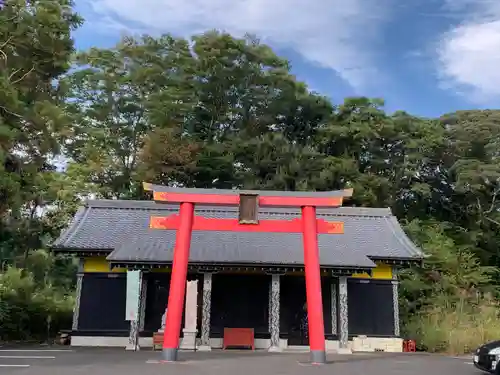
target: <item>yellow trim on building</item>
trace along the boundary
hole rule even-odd
[[[118,272],[126,272],[126,268],[115,268],[112,270],[110,269],[110,265],[105,257],[88,257],[84,258],[84,262],[83,271],[87,273],[97,273]]]
[[[110,269],[110,265],[105,257],[88,257],[84,259],[84,264],[83,271],[87,273],[101,273],[114,272],[118,273],[127,271],[127,268],[116,268]],[[386,280],[391,280],[393,277],[392,267],[390,265],[382,263],[378,263],[376,268],[372,269],[372,277],[367,273],[360,273],[351,275],[352,278],[368,278]],[[155,268],[151,270],[154,273],[171,273],[171,267],[163,267],[161,268]],[[293,275],[300,276],[304,276],[304,271],[297,271],[293,272],[287,272],[286,274],[291,276]],[[256,271],[240,271],[236,272],[232,271],[231,273],[253,273]],[[320,276],[327,276],[330,274],[326,271],[322,271]]]
[[[84,263],[83,271],[87,273],[104,273],[113,272],[122,273],[128,270],[125,268],[115,268],[111,269],[109,262],[107,261],[105,257],[88,257],[83,259]],[[168,267],[164,267],[160,268],[155,268],[150,271],[156,273],[170,273],[171,269]]]
[[[382,263],[377,263],[377,267],[372,270],[372,275],[371,277],[368,273],[364,273],[356,274],[351,275],[352,278],[366,278],[377,279],[390,280],[394,277],[393,276],[392,266]]]

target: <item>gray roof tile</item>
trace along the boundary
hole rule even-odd
[[[56,249],[95,250],[114,250],[107,258],[115,262],[170,262],[175,241],[175,230],[149,230],[149,220],[151,216],[165,216],[178,211],[178,204],[161,204],[150,201],[97,200],[87,202],[85,206],[79,210],[70,226],[52,246]],[[344,222],[344,234],[319,234],[320,263],[324,266],[344,266],[373,267],[375,263],[369,258],[423,258],[422,253],[406,236],[396,219],[388,209],[340,207],[317,209],[318,218]],[[245,264],[252,263],[303,265],[302,234],[195,231],[192,236],[190,262],[231,263]],[[213,218],[238,218],[238,207],[207,206],[198,206],[195,214]],[[300,216],[300,210],[291,208],[269,208],[261,207],[259,211],[259,219],[289,219]]]

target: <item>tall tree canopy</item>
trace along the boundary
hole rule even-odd
[[[403,220],[435,220],[446,223],[446,234],[467,246],[487,264],[496,264],[500,242],[497,234],[499,221],[499,164],[497,160],[499,136],[498,111],[463,111],[432,119],[420,118],[404,112],[386,113],[382,99],[348,98],[338,105],[311,91],[291,74],[289,63],[253,37],[237,39],[227,34],[212,31],[186,39],[165,35],[158,37],[125,38],[112,49],[92,49],[77,56],[75,69],[64,77],[68,113],[75,119],[67,136],[65,146],[71,161],[77,164],[87,183],[94,184],[103,198],[142,198],[139,181],[145,180],[174,186],[232,188],[239,187],[290,190],[328,190],[354,187],[354,195],[351,205],[389,207]]]
[[[1,219],[0,224],[0,261],[4,260],[4,253],[13,251],[17,256],[21,249],[26,259],[29,251],[41,246],[45,233],[49,230],[37,216],[40,208],[57,199],[57,190],[54,190],[53,182],[64,177],[54,174],[54,167],[51,162],[60,151],[59,139],[66,129],[71,120],[64,108],[64,100],[59,91],[58,78],[69,69],[71,56],[74,51],[71,33],[80,23],[80,18],[73,12],[71,0],[46,0],[36,1],[6,0],[0,4],[0,215]]]
[[[7,0],[0,5],[0,199],[0,214],[9,209],[17,209],[28,200],[36,204],[36,200],[41,198],[37,191],[37,172],[49,168],[47,160],[58,153],[57,135],[63,131],[69,120],[62,108],[57,84],[53,81],[69,69],[69,60],[73,50],[73,42],[70,35],[71,31],[79,25],[80,20],[72,10],[70,0],[43,0],[39,1]]]
[[[60,152],[60,139],[71,122],[57,81],[70,67],[71,56],[74,51],[71,33],[82,21],[73,11],[71,0],[5,0],[0,3],[0,337],[11,334],[22,338],[47,331],[43,321],[48,316],[58,321],[58,311],[71,312],[71,299],[67,293],[74,277],[74,270],[71,266],[71,260],[57,262],[41,248],[60,231],[52,224],[51,215],[41,215],[44,208],[52,204],[54,214],[61,203],[64,181],[68,181],[68,176],[57,173],[53,164],[54,159]],[[33,275],[14,269],[2,273],[8,266],[17,264],[34,270]],[[74,190],[69,200],[76,203]],[[31,332],[24,330],[29,325]]]

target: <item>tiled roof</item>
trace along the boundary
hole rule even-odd
[[[175,230],[149,230],[149,220],[151,216],[165,216],[178,211],[178,204],[163,204],[147,201],[96,200],[87,202],[77,213],[70,226],[53,245],[54,249],[79,250],[103,250],[112,251],[107,260],[115,262],[156,262],[167,263],[171,262],[175,240]],[[320,264],[326,267],[375,267],[371,258],[418,259],[424,258],[422,252],[408,239],[389,209],[338,207],[334,208],[317,209],[317,217],[332,221],[344,221],[344,234],[319,234]],[[287,265],[303,265],[302,235],[293,233],[261,233],[204,231],[194,231],[192,235],[190,262],[197,263],[215,263]],[[238,207],[212,206],[198,206],[194,214],[210,218],[238,218]],[[259,212],[259,219],[291,219],[300,216],[300,209],[260,207]]]

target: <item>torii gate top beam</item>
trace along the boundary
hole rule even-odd
[[[304,207],[304,206],[317,207],[341,207],[344,199],[352,196],[353,190],[349,189],[327,192],[285,192],[269,191],[247,190],[230,190],[204,189],[193,189],[169,188],[162,186],[145,183],[143,185],[145,191],[151,191],[153,194],[153,199],[158,202],[169,203],[185,203],[219,205],[239,205],[241,195],[253,195],[258,196],[258,206]]]

